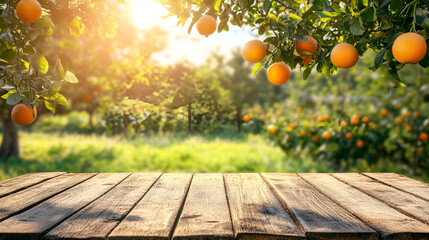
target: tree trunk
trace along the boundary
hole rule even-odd
[[[236,116],[237,122],[237,130],[239,134],[241,131],[241,109],[239,108],[237,108],[237,112]]]
[[[93,126],[93,111],[94,113],[93,109],[90,109],[88,113],[89,115],[89,120],[88,124],[89,122],[89,126],[92,130]]]
[[[123,133],[126,139],[127,137],[128,139],[128,132],[129,120],[128,115],[127,117],[124,113],[123,118]]]
[[[1,107],[2,108],[1,115],[1,119],[3,126],[3,136],[2,143],[0,147],[0,159],[4,161],[5,161],[10,157],[19,157],[19,152],[18,131],[17,127],[15,124],[12,120],[11,115],[11,108],[7,106],[3,103]]]
[[[188,130],[190,133],[191,129],[191,125],[192,115],[192,111],[191,104],[188,104]]]

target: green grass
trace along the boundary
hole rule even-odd
[[[182,133],[159,135],[146,135],[140,138],[126,140],[120,137],[111,137],[96,135],[64,134],[32,132],[20,132],[21,159],[14,158],[0,164],[0,180],[9,178],[31,172],[52,171],[79,172],[332,172],[329,162],[318,159],[299,159],[289,158],[277,147],[269,142],[265,136],[260,135],[244,134],[238,135],[234,132],[230,131],[221,134],[188,134]],[[375,171],[404,172],[392,163],[382,162],[375,166],[368,166],[364,161],[351,168],[342,171]]]

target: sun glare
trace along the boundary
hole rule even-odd
[[[169,27],[174,26],[175,20],[171,18],[163,19],[160,17],[168,15],[168,11],[163,7],[161,3],[156,2],[156,0],[134,0],[129,2],[132,7],[134,21],[137,27],[142,28],[147,28],[153,25],[159,25],[165,27]]]

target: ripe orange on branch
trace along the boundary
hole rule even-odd
[[[207,37],[215,32],[217,27],[217,23],[215,18],[209,15],[205,15],[201,17],[197,20],[196,27],[199,33]]]
[[[392,51],[393,55],[397,61],[404,64],[413,63],[417,63],[421,61],[425,57],[427,50],[427,45],[425,39],[420,35],[416,33],[410,33],[406,33],[402,34],[396,38],[394,42],[392,47]]]
[[[326,131],[324,133],[323,131],[322,137],[325,139],[330,139],[331,137],[331,136],[330,132]]]
[[[20,1],[19,1],[16,7],[16,11],[17,15],[23,22],[30,23],[36,22],[41,16],[42,14],[42,8],[40,4],[37,0],[22,0]]]
[[[246,43],[243,49],[243,56],[245,60],[252,63],[255,63],[259,62],[264,59],[264,58],[266,54],[266,48],[265,44],[261,41],[257,39],[255,39]]]
[[[309,36],[308,37],[307,41],[297,41],[295,45],[295,48],[297,52],[300,56],[306,56],[313,55],[317,50],[317,42],[313,37]],[[311,62],[311,59],[310,60]]]
[[[269,67],[267,72],[267,76],[270,82],[275,85],[282,85],[288,81],[290,76],[290,70],[288,66],[284,63],[282,62],[276,62]]]
[[[35,107],[31,107],[24,104],[18,104],[17,106],[16,104],[12,110],[11,115],[12,120],[17,124],[22,125],[28,125],[34,122],[37,116],[37,110]]]
[[[419,138],[420,140],[426,142],[428,139],[428,134],[426,133],[420,133]]]
[[[352,67],[358,62],[359,58],[359,54],[356,48],[352,45],[348,43],[340,43],[333,48],[330,58],[332,63],[337,67],[346,69]]]

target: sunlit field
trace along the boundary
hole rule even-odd
[[[353,1],[349,3],[337,1],[193,1],[157,0],[101,1],[46,1],[27,0],[0,2],[0,82],[1,90],[0,115],[2,137],[0,151],[0,180],[35,171],[96,172],[395,172],[427,181],[429,177],[429,55],[428,50],[429,14],[427,1]]]

